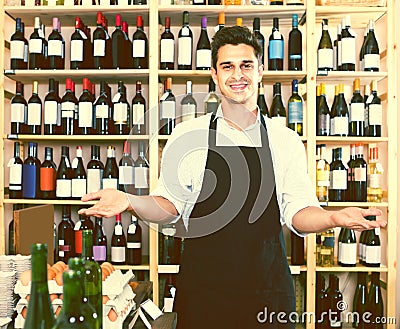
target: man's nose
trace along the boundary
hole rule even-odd
[[[240,79],[243,75],[242,71],[240,67],[241,66],[234,68],[232,74],[232,78],[235,78],[236,80]]]

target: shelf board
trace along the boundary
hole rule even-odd
[[[49,78],[59,79],[61,85],[67,76],[76,82],[81,83],[83,77],[87,77],[93,82],[100,82],[102,79],[109,83],[116,83],[122,80],[126,83],[135,83],[138,79],[143,80],[148,83],[149,69],[106,69],[98,70],[94,69],[74,70],[66,69],[64,70],[4,70],[4,73],[9,79],[21,81],[24,83],[29,83],[36,80],[40,82],[47,82]]]
[[[115,270],[116,269],[123,270],[150,270],[150,266],[148,265],[114,265]]]
[[[50,199],[52,200],[36,199],[11,199],[5,198],[3,201],[4,204],[44,204],[63,205],[84,206],[89,206],[93,205],[98,201],[93,201],[83,202],[79,200],[58,200]]]
[[[353,82],[355,78],[359,78],[361,85],[369,84],[373,80],[377,80],[379,81],[387,78],[388,74],[387,72],[376,72],[354,71],[327,71],[327,75],[317,75],[316,79],[318,83],[322,82],[339,83],[346,83]]]
[[[383,265],[379,267],[368,267],[358,264],[354,267],[345,267],[341,266],[325,267],[317,266],[316,269],[317,272],[388,272],[388,270],[387,266]]]
[[[56,16],[61,18],[61,22],[62,26],[74,26],[75,17],[79,15],[86,25],[96,27],[96,22],[97,12],[101,11],[109,21],[111,27],[114,23],[116,14],[122,14],[122,19],[128,21],[130,25],[133,25],[136,20],[137,15],[142,15],[144,20],[144,24],[148,26],[149,10],[149,5],[112,6],[96,5],[94,6],[37,6],[33,7],[19,6],[5,6],[4,9],[7,14],[14,18],[19,17],[28,25],[33,25],[35,15],[36,16],[40,16],[42,22],[47,26],[52,27],[52,18]]]
[[[137,140],[148,140],[150,135],[35,135],[21,134],[17,135],[13,134],[3,135],[4,139],[12,140],[29,141],[43,141],[41,140],[50,141],[58,141],[62,142],[71,141],[106,141],[110,140],[114,141]]]
[[[359,142],[366,143],[381,143],[388,142],[388,137],[347,137],[325,136],[317,136],[316,138],[316,142],[319,143],[324,142],[322,143],[331,144],[342,144],[361,143]]]
[[[381,208],[388,207],[388,202],[383,202],[379,203],[373,202],[336,202],[330,201],[328,202],[320,202],[320,205],[324,207],[356,207],[367,208],[371,207],[376,208]]]

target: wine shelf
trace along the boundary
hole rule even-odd
[[[106,141],[110,140],[117,141],[122,141],[129,140],[127,141],[138,140],[148,140],[150,135],[43,135],[15,134],[8,134],[2,138],[10,140],[29,141],[64,141],[62,142],[71,141]]]
[[[318,143],[333,144],[338,145],[336,144],[341,144],[364,143],[384,143],[388,142],[388,137],[345,137],[327,136],[325,137],[319,136],[316,137],[316,142]]]
[[[145,265],[114,265],[115,270],[116,269],[123,270],[134,270],[132,271],[139,270],[143,270],[145,271],[150,270],[150,265],[143,264]]]
[[[388,268],[384,265],[382,265],[379,267],[368,267],[358,264],[356,266],[352,267],[335,266],[329,267],[316,266],[316,271],[319,272],[388,272]]]
[[[90,206],[96,204],[96,201],[93,201],[83,202],[79,200],[58,200],[50,199],[52,200],[38,199],[11,199],[5,198],[2,203],[9,204],[44,204],[63,205],[84,206]]]
[[[376,72],[354,71],[327,71],[325,75],[317,75],[316,79],[317,83],[325,82],[334,83],[336,84],[341,83],[352,83],[355,78],[359,78],[361,85],[369,84],[373,80],[382,80],[388,77],[388,72]]]
[[[388,203],[386,202],[377,203],[375,202],[336,202],[330,201],[328,202],[320,202],[320,205],[324,207],[352,207],[371,208],[369,207],[376,208],[384,208],[388,207]]]

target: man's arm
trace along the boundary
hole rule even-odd
[[[334,227],[345,227],[353,229],[357,231],[368,230],[373,228],[386,226],[386,221],[382,219],[377,219],[377,221],[370,221],[363,218],[366,216],[379,216],[383,214],[380,210],[375,208],[365,209],[353,207],[344,208],[337,211],[329,211],[316,207],[306,207],[295,214],[292,219],[292,225],[299,233],[310,233],[321,232]]]

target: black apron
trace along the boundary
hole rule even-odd
[[[216,131],[217,121],[212,114],[209,129],[209,146],[205,171],[201,192],[190,216],[187,235],[193,237],[185,239],[185,247],[178,277],[174,311],[178,312],[178,329],[269,328],[294,328],[294,323],[290,323],[289,314],[295,311],[295,300],[293,282],[287,260],[276,194],[274,172],[265,123],[261,115],[261,133],[262,147],[216,146]],[[277,317],[278,312],[284,312],[285,316],[279,321]],[[214,233],[204,235],[207,230]]]

